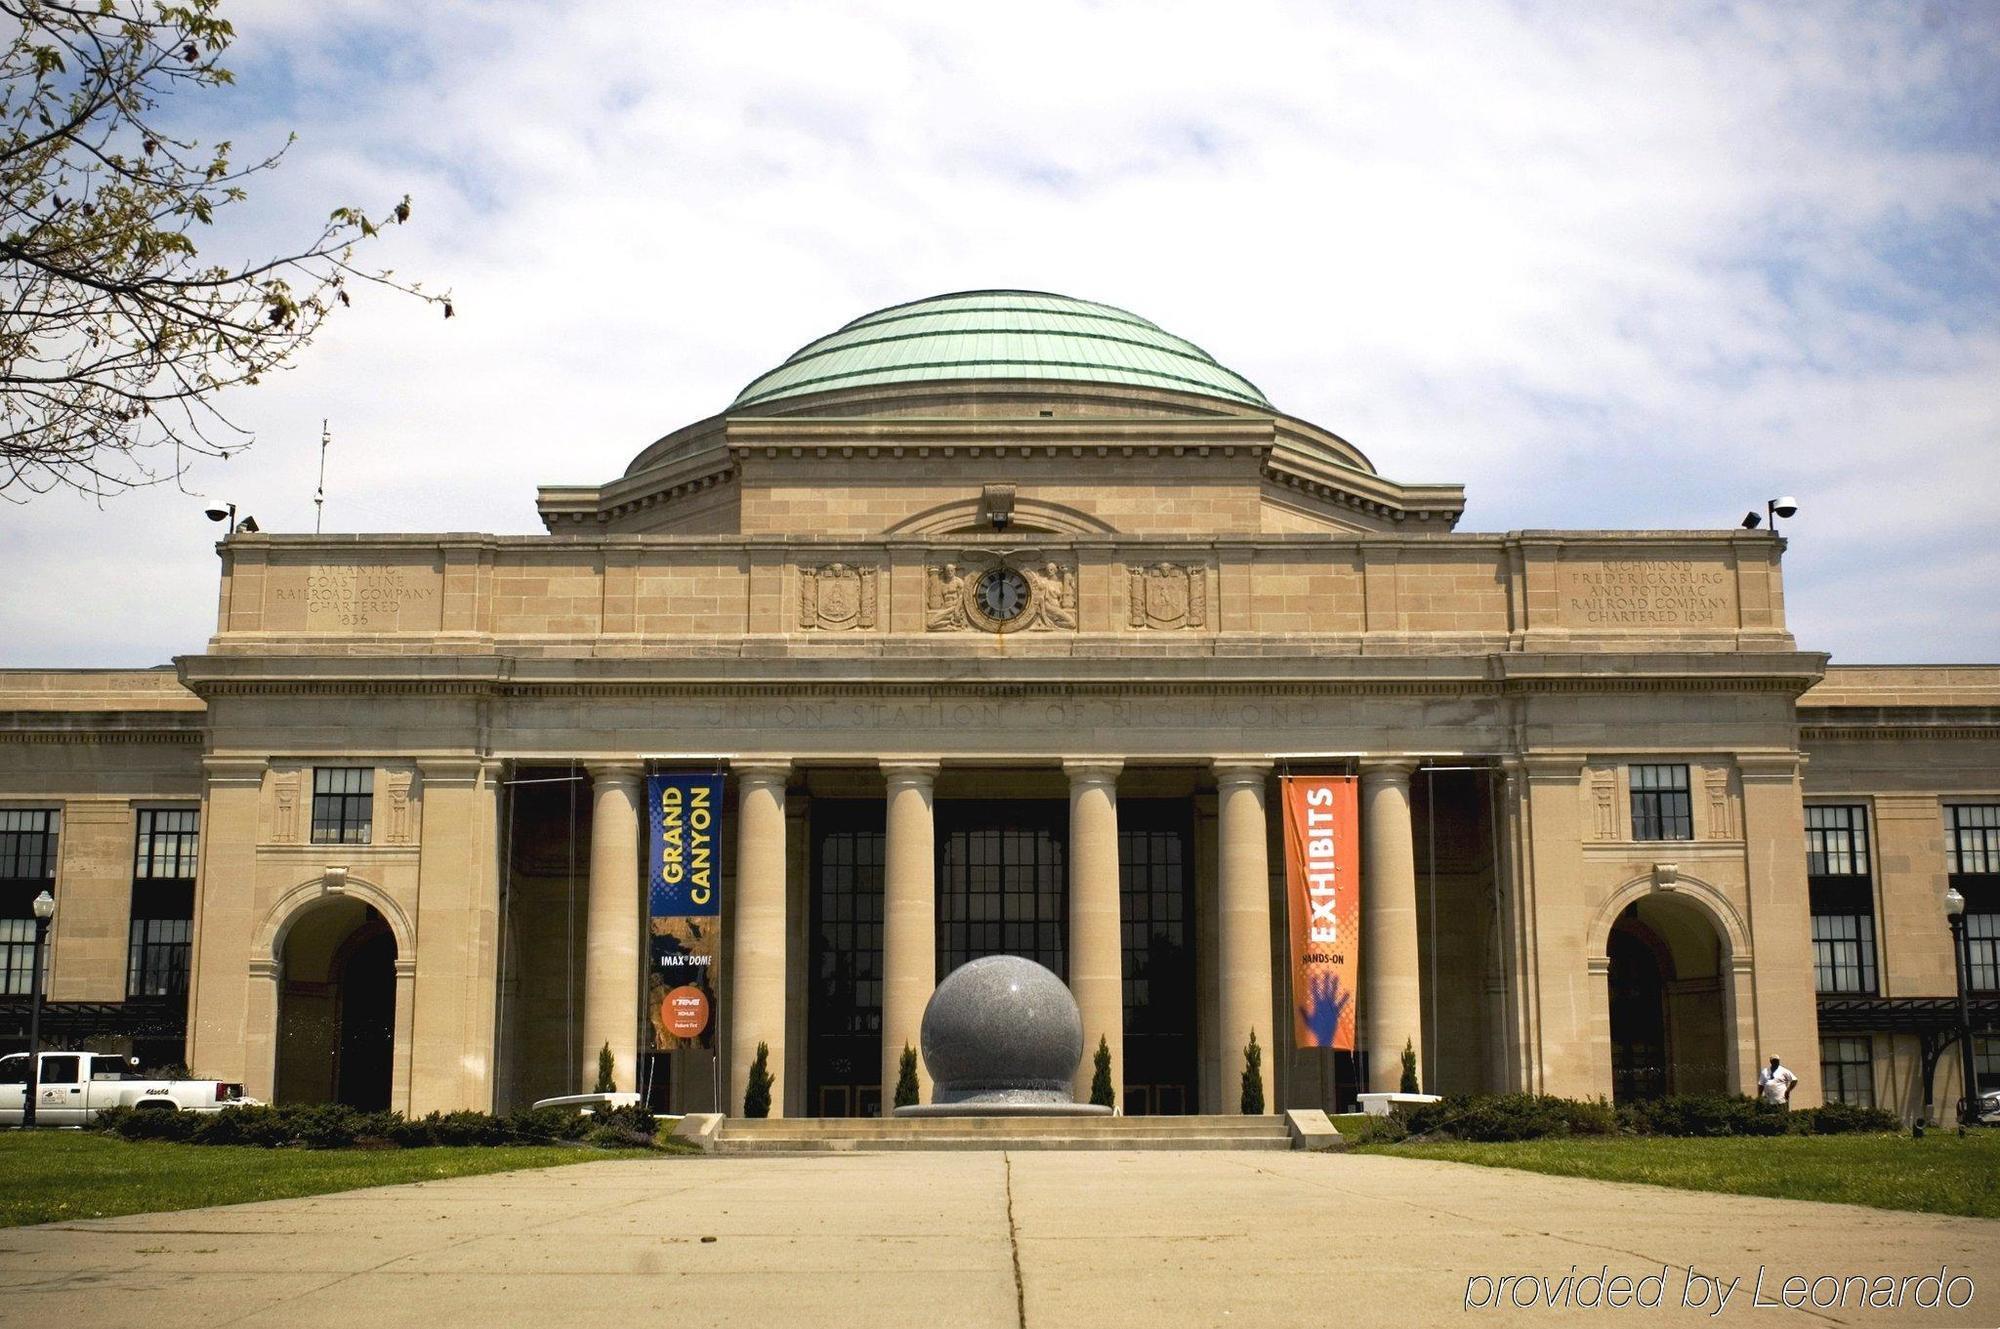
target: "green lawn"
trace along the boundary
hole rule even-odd
[[[84,1131],[0,1131],[0,1227],[306,1196],[357,1188],[644,1155],[576,1146],[481,1147],[319,1151],[125,1141]]]
[[[1696,1139],[1648,1137],[1575,1138],[1487,1144],[1447,1142],[1360,1146],[1356,1152],[1446,1160],[1554,1174],[1691,1189],[1855,1204],[1878,1208],[2000,1218],[2000,1132],[1975,1133],[1965,1138],[1937,1132],[1922,1140],[1886,1135]]]

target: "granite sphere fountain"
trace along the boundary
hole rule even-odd
[[[1022,956],[994,955],[967,962],[939,983],[926,1007],[921,1026],[922,1055],[934,1081],[933,1103],[893,1109],[898,1117],[1107,1115],[1111,1109],[1075,1102],[1071,1086],[1083,1052],[1083,1031],[1077,1003],[1063,982],[1049,969]]]

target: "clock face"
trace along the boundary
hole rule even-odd
[[[1027,606],[1029,590],[1026,580],[1018,571],[1010,567],[998,567],[986,572],[976,584],[975,594],[979,610],[995,622],[1008,622],[1019,616]]]

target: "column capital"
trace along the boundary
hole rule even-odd
[[[419,758],[416,768],[426,783],[477,783],[488,770],[498,772],[498,764],[474,757]]]
[[[1365,781],[1373,783],[1383,782],[1406,786],[1421,763],[1416,759],[1407,757],[1361,757],[1358,762],[1359,775]]]
[[[1275,764],[1268,758],[1229,757],[1214,759],[1211,764],[1215,780],[1219,788],[1224,786],[1254,784],[1261,787]]]
[[[752,759],[741,761],[732,761],[729,768],[731,773],[737,776],[740,782],[755,784],[781,784],[788,780],[793,765],[789,759]]]
[[[929,788],[941,770],[942,762],[935,759],[885,759],[877,762],[885,779],[891,786],[902,785],[913,785]]]
[[[643,764],[637,761],[585,761],[582,765],[596,785],[629,785],[636,788],[644,773]]]
[[[203,776],[209,783],[237,783],[261,785],[264,775],[271,767],[269,760],[262,757],[228,756],[210,756],[202,757]]]
[[[1798,777],[1805,763],[1805,755],[1798,753],[1738,753],[1734,759],[1739,775],[1746,780],[1769,780],[1788,781]]]
[[[1115,784],[1124,764],[1122,760],[1098,758],[1063,759],[1061,766],[1073,787],[1095,784]]]

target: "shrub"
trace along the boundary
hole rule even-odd
[[[1829,1103],[1817,1108],[1791,1112],[1792,1128],[1799,1133],[1818,1135],[1858,1133],[1900,1133],[1901,1120],[1893,1113],[1881,1108],[1861,1107],[1840,1103]]]
[[[1409,1131],[1406,1115],[1392,1113],[1381,1116],[1369,1116],[1342,1133],[1350,1144],[1391,1144],[1400,1142],[1408,1137]]]
[[[1399,1092],[1406,1094],[1420,1094],[1416,1055],[1413,1046],[1413,1040],[1406,1039],[1406,1045],[1401,1055],[1401,1073],[1399,1087]]]
[[[1243,1050],[1245,1064],[1241,1078],[1240,1110],[1245,1115],[1263,1115],[1265,1108],[1265,1101],[1261,1067],[1262,1054],[1252,1028],[1248,1042]]]
[[[295,1104],[280,1106],[243,1106],[210,1113],[122,1108],[104,1110],[93,1122],[93,1128],[131,1140],[162,1140],[200,1144],[306,1148],[472,1146],[582,1141],[621,1145],[648,1145],[654,1143],[658,1122],[643,1105],[613,1110],[591,1117],[564,1108],[524,1109],[501,1117],[475,1111],[433,1113],[411,1120],[393,1112],[368,1112],[337,1104]]]
[[[1520,1094],[1453,1096],[1434,1103],[1398,1109],[1410,1134],[1475,1142],[1501,1142],[1566,1136],[1605,1135],[1617,1132],[1618,1116],[1604,1100],[1582,1101],[1525,1093]]]
[[[588,1143],[602,1147],[651,1147],[657,1140],[658,1122],[650,1109],[642,1103],[601,1111],[585,1120],[587,1133],[584,1137]]]
[[[1089,1100],[1092,1105],[1113,1108],[1116,1102],[1116,1092],[1111,1081],[1111,1058],[1107,1036],[1100,1035],[1100,1045],[1094,1055],[1094,1069]]]
[[[96,1117],[93,1124],[95,1129],[115,1134],[127,1140],[157,1139],[177,1142],[189,1140],[202,1123],[202,1119],[196,1114],[153,1108],[143,1109],[121,1108],[106,1109]]]
[[[1701,1138],[1736,1136],[1772,1136],[1785,1134],[1791,1127],[1786,1111],[1746,1096],[1713,1094],[1709,1095],[1678,1095],[1620,1106],[1619,1115],[1622,1127],[1635,1134]]]
[[[593,1119],[569,1108],[553,1107],[540,1109],[525,1108],[508,1115],[504,1120],[506,1132],[515,1143],[541,1143],[583,1140],[591,1130]]]
[[[607,1041],[602,1046],[598,1055],[596,1083],[593,1092],[598,1093],[616,1093],[615,1078],[615,1060]]]
[[[769,1117],[771,1102],[770,1092],[775,1080],[768,1068],[769,1053],[767,1043],[759,1041],[752,1065],[749,1070],[743,1106],[745,1118],[760,1119]]]
[[[918,1104],[920,1096],[917,1055],[913,1048],[906,1043],[901,1055],[893,1102],[894,1107],[914,1106]]]

